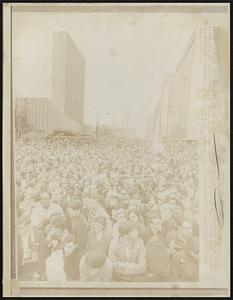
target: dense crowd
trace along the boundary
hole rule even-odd
[[[18,275],[20,280],[47,280],[51,282],[80,281],[94,281],[98,282],[115,281],[139,282],[158,281],[198,281],[199,250],[198,243],[198,226],[197,222],[198,206],[197,192],[198,188],[197,176],[198,168],[197,160],[198,156],[196,142],[182,141],[165,142],[159,149],[139,140],[101,139],[87,142],[69,138],[62,138],[52,141],[26,141],[16,142],[15,161],[15,188],[17,219],[17,245]]]

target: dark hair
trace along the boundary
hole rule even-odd
[[[137,223],[136,225],[134,222],[130,221],[124,221],[126,222],[122,222],[119,226],[119,233],[121,236],[126,235],[130,232],[135,229],[138,229]]]
[[[106,257],[104,253],[96,250],[91,250],[93,251],[89,251],[86,256],[86,263],[91,267],[95,268],[99,268],[103,266],[105,262]]]

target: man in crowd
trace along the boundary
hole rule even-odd
[[[166,281],[166,280],[168,276],[168,272],[170,256],[164,233],[162,233],[162,223],[160,218],[154,218],[151,222],[151,226],[152,234],[146,244],[146,254],[147,268],[149,275],[149,279],[155,281]]]
[[[40,197],[40,203],[36,208],[32,210],[31,217],[31,226],[39,224],[42,220],[48,219],[49,220],[52,215],[56,213],[61,213],[59,214],[63,215],[63,211],[61,207],[57,204],[56,203],[52,203],[51,198],[51,194],[48,192],[43,192]]]
[[[183,250],[179,251],[173,255],[170,266],[170,270],[171,278],[169,278],[173,281],[180,281],[178,282],[187,281],[197,281],[198,279],[198,261],[199,257],[198,252],[198,239],[195,237],[189,237],[185,242]]]
[[[80,261],[83,256],[84,256],[85,252],[81,244],[80,245],[76,243],[76,241],[72,235],[67,235],[62,241],[63,248],[64,252],[64,269],[66,276],[66,280],[71,281],[80,280],[80,270],[79,272],[80,266]]]
[[[113,263],[114,271],[114,276],[117,281],[136,281],[141,279],[146,270],[145,249],[144,244],[142,240],[139,236],[137,225],[131,221],[127,221],[119,224],[119,237],[112,240],[110,244],[109,251],[109,257]]]
[[[68,204],[67,214],[68,227],[69,231],[74,237],[77,244],[84,249],[86,248],[87,238],[89,227],[87,221],[85,217],[81,212],[82,207],[82,203],[80,200],[76,200],[72,199]]]

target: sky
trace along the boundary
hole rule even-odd
[[[152,111],[160,97],[163,83],[169,73],[174,72],[182,57],[193,32],[196,27],[201,21],[208,19],[210,24],[226,26],[224,14],[208,13],[210,14],[172,13],[83,13],[77,12],[37,13],[13,12],[13,97],[51,97],[52,59],[52,36],[54,31],[67,31],[85,58],[86,64],[84,107],[85,124],[95,125],[98,118],[101,124],[113,124],[125,127],[128,119],[128,126],[136,127],[137,136],[143,136],[148,116]]]

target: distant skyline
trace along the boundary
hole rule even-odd
[[[52,60],[52,36],[54,31],[67,31],[85,58],[86,64],[84,107],[85,124],[95,125],[98,119],[102,123],[126,126],[128,118],[128,125],[136,128],[138,136],[143,136],[147,115],[153,108],[159,99],[163,82],[167,75],[175,70],[181,58],[195,28],[202,21],[207,19],[210,24],[226,27],[226,20],[224,14],[218,13],[205,14],[175,13],[126,13],[122,14],[118,13],[31,13],[13,12],[13,97],[47,97],[51,99]]]

